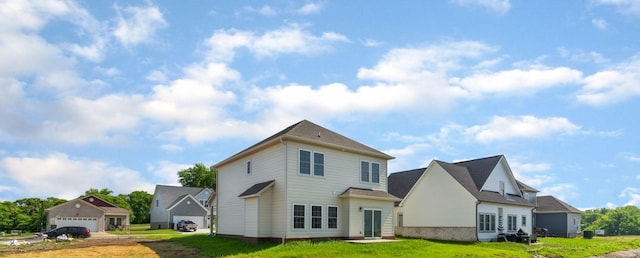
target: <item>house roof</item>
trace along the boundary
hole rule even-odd
[[[379,200],[398,201],[403,200],[391,194],[384,191],[369,189],[350,187],[337,197],[344,198],[349,198],[372,199]]]
[[[255,184],[246,190],[237,197],[244,198],[246,198],[258,196],[262,194],[265,190],[274,185],[275,181],[276,180],[272,180],[264,182]]]
[[[95,208],[103,211],[107,215],[121,215],[130,214],[130,211],[112,204],[94,195],[89,195],[87,196],[83,196],[66,202],[49,208],[45,209],[45,211],[50,211],[66,205],[73,202],[80,202],[88,205]],[[91,202],[91,197],[93,199]]]
[[[395,196],[403,199],[408,193],[413,186],[422,175],[425,172],[426,168],[417,168],[419,169],[407,170],[409,171],[396,172],[389,175],[388,180],[388,192]],[[399,205],[399,200],[395,205]]]
[[[582,213],[584,212],[576,208],[553,196],[538,196],[537,201],[538,207],[536,208],[535,213]]]
[[[189,204],[189,199],[194,201],[193,202],[195,203],[193,204],[198,206],[205,211],[208,211],[199,201],[195,199],[195,196],[189,194],[185,194],[176,199],[167,209],[167,210],[171,210],[173,209],[180,204],[186,201],[187,201],[187,204]]]
[[[226,164],[279,142],[283,140],[290,140],[312,144],[330,148],[364,154],[388,160],[395,158],[389,155],[344,136],[306,120],[302,120],[267,138],[218,163],[212,166],[217,168]]]
[[[482,188],[491,174],[491,173],[504,156],[502,155],[483,158],[459,162],[453,163],[449,163],[441,161],[434,161],[439,165],[447,172],[470,193],[478,200],[481,201],[528,206],[534,207],[535,205],[518,195],[509,195],[508,198],[497,192],[487,191],[481,191]]]
[[[199,187],[188,187],[178,186],[160,185],[156,185],[154,195],[157,199],[167,200],[163,202],[165,205],[165,210],[172,206],[177,202],[183,199],[185,195],[190,195],[194,197],[198,195],[201,192],[205,190],[209,190],[213,195],[214,191],[212,189]]]
[[[518,180],[516,180],[517,183],[519,188],[523,191],[534,192],[538,192],[540,191]]]

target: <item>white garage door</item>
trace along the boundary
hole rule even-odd
[[[198,228],[207,228],[207,224],[204,217],[200,216],[174,216],[173,220],[174,226],[174,230],[176,226],[175,225],[181,220],[190,220],[194,222],[198,225]]]
[[[59,217],[57,218],[56,219],[56,226],[58,227],[69,226],[81,226],[86,227],[92,232],[96,232],[98,229],[98,222],[97,218],[93,217]]]

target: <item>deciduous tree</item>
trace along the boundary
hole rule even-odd
[[[179,181],[183,186],[196,187],[205,187],[210,188],[214,190],[216,189],[216,175],[217,171],[215,169],[207,167],[201,163],[197,163],[194,167],[182,170],[178,172]]]

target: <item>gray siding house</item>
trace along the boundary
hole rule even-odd
[[[156,185],[152,202],[151,207],[150,228],[154,229],[171,228],[175,229],[176,223],[181,220],[193,220],[198,226],[198,228],[207,228],[210,220],[210,213],[209,201],[214,192],[213,190],[209,188]]]
[[[550,236],[575,237],[579,235],[581,231],[581,215],[583,212],[560,200],[552,196],[541,196],[537,198],[537,204],[538,206],[535,211],[535,227],[547,228]]]

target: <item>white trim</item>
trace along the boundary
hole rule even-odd
[[[315,231],[320,231],[325,229],[324,224],[324,205],[318,204],[310,204],[309,207],[309,226],[310,224],[309,229]],[[320,228],[314,228],[313,225],[313,217],[314,219],[313,212],[313,206],[320,207]]]
[[[326,208],[327,206],[326,226],[327,230],[336,231],[338,231],[340,228],[340,209],[338,205],[327,205]],[[329,225],[329,208],[331,207],[335,207],[336,209],[336,228],[330,228]]]
[[[311,176],[313,173],[313,154],[312,156],[313,151],[307,149],[299,148],[298,150],[297,161],[298,159],[297,166],[297,173],[298,175],[307,176]],[[309,153],[309,174],[301,173],[301,151],[305,151]]]
[[[294,231],[306,231],[307,229],[307,205],[302,203],[292,203],[291,218],[292,218],[291,225],[291,229]],[[303,218],[304,220],[303,224],[303,228],[295,228],[295,206],[299,206],[297,205],[304,207],[303,212],[304,210],[304,214]]]
[[[315,177],[324,178],[326,174],[326,154],[323,152],[310,150],[310,149],[299,148],[298,150],[297,161],[298,159],[297,166],[297,174],[303,176],[308,176]],[[301,160],[300,156],[301,151],[309,152],[310,157],[309,164],[309,174],[305,174],[300,172],[300,168]],[[315,156],[316,152],[318,154],[322,154],[323,158],[322,166],[323,168],[323,174],[321,175],[316,175],[315,172]]]
[[[376,185],[380,185],[381,165],[381,163],[370,160],[360,159],[360,161],[358,165],[359,170],[358,168],[359,173],[358,175],[360,184],[361,183]],[[362,164],[363,162],[367,162],[368,166],[368,181],[363,181],[362,178]],[[373,182],[373,164],[377,164],[378,166],[378,182]]]

